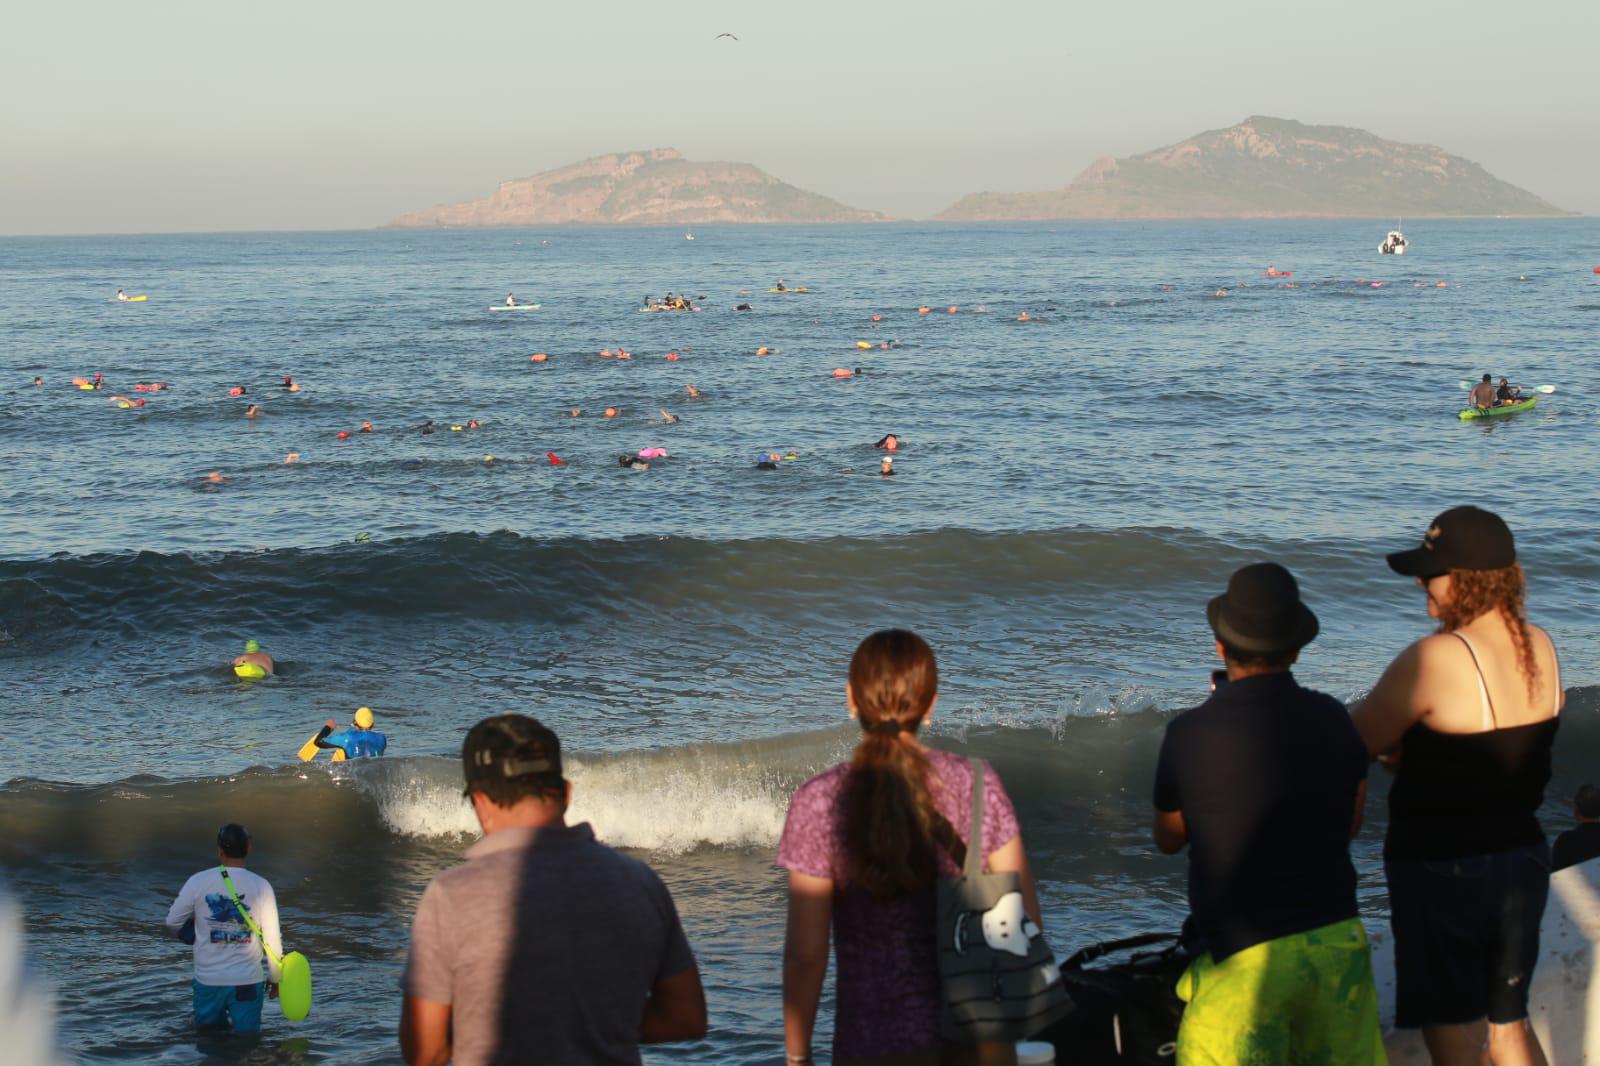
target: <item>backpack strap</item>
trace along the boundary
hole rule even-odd
[[[969,760],[972,768],[972,803],[971,826],[963,868],[963,876],[969,878],[981,875],[985,854],[983,848],[983,828],[985,777],[984,765],[981,759],[974,757]]]

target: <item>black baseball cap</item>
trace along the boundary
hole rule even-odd
[[[1278,564],[1269,562],[1249,565],[1238,570],[1232,575],[1225,593],[1208,601],[1207,618],[1216,636],[1226,645],[1239,651],[1269,654],[1299,649],[1313,640],[1319,631],[1319,623],[1315,615],[1300,599],[1297,582],[1287,569]]]
[[[484,719],[469,730],[462,747],[463,772],[468,790],[476,783],[535,776],[543,786],[559,787],[562,780],[562,760],[559,740],[554,732],[532,717],[516,714],[507,714]]]
[[[230,823],[220,828],[217,835],[217,846],[228,856],[234,858],[242,858],[247,854],[251,838],[249,833],[242,824]]]
[[[1420,547],[1387,555],[1388,566],[1399,574],[1427,579],[1442,575],[1452,570],[1495,570],[1510,567],[1517,562],[1513,535],[1507,525],[1498,515],[1475,506],[1468,505],[1450,509],[1436,517],[1428,530]]]

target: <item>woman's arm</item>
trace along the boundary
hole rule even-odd
[[[1423,671],[1423,641],[1407,648],[1392,662],[1369,694],[1352,709],[1352,718],[1370,756],[1380,758],[1394,751],[1407,730],[1424,716],[1426,710],[1421,706],[1420,694]]]
[[[786,1053],[792,1061],[798,1056],[810,1056],[813,1031],[827,965],[834,884],[832,880],[790,871],[789,877],[789,906],[784,948],[783,981],[783,1011]]]
[[[452,1050],[451,1017],[453,1005],[422,1000],[408,995],[403,998],[402,1015],[399,1034],[403,1060],[410,1066],[443,1066],[450,1061]]]
[[[1043,928],[1035,880],[1030,867],[1020,833],[1003,846],[987,856],[987,864],[990,871],[998,873],[1009,872],[1019,873],[1020,877],[1025,912],[1038,927]]]

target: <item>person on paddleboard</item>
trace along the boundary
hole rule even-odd
[[[246,858],[251,852],[250,834],[239,823],[222,826],[217,835],[218,864],[190,877],[169,909],[164,923],[175,937],[193,946],[194,977],[191,983],[194,1022],[199,1026],[229,1025],[235,1033],[259,1033],[263,999],[277,996],[282,943],[274,889],[265,879],[245,869]],[[267,971],[263,981],[263,946]]]
[[[1482,409],[1490,408],[1496,404],[1496,391],[1492,381],[1492,374],[1484,373],[1480,383],[1473,388],[1469,397],[1471,403],[1475,408]]]
[[[386,735],[373,729],[374,717],[370,708],[362,707],[355,712],[351,726],[335,732],[336,723],[329,719],[314,741],[316,747],[322,749],[337,749],[343,751],[347,759],[382,756],[386,749]]]
[[[265,674],[275,674],[274,658],[268,653],[262,651],[258,641],[251,639],[246,642],[244,653],[234,659],[231,665],[236,668],[245,665],[252,665],[259,668]]]
[[[508,293],[504,304],[509,307],[517,306],[514,293]]]

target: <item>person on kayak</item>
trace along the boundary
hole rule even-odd
[[[347,759],[382,756],[386,748],[386,735],[373,730],[374,716],[370,708],[361,707],[354,713],[352,726],[335,732],[335,722],[329,719],[313,741],[318,749],[342,749]]]
[[[118,288],[115,298],[117,300],[126,302],[128,299],[124,290]]]
[[[1469,399],[1473,406],[1479,409],[1487,409],[1496,405],[1496,391],[1492,381],[1492,375],[1486,372],[1482,377],[1481,382],[1472,389]]]
[[[783,278],[778,278],[773,289],[778,292],[783,292],[788,291]]]
[[[1507,378],[1501,377],[1496,393],[1496,405],[1505,405],[1519,403],[1522,398],[1520,391],[1509,385]]]

